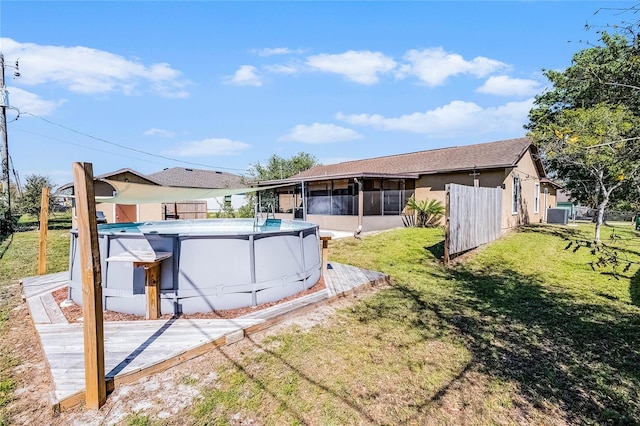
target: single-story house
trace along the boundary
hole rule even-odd
[[[185,219],[193,219],[206,218],[208,210],[214,212],[222,210],[224,206],[240,206],[245,203],[243,195],[232,195],[207,199],[189,201],[124,204],[105,202],[100,202],[98,197],[111,197],[115,189],[106,180],[161,187],[205,188],[216,189],[227,188],[231,189],[243,187],[240,176],[224,172],[182,168],[168,168],[149,175],[145,175],[130,168],[126,168],[103,174],[94,177],[94,189],[97,200],[95,209],[103,212],[108,223],[155,221],[180,218]],[[62,192],[69,191],[73,194],[73,182],[61,186],[58,191]]]
[[[166,168],[161,171],[146,175],[150,178],[164,186],[173,187],[205,188],[206,189],[234,189],[246,187],[241,176],[226,172],[196,169],[175,167],[173,168]],[[207,198],[203,200],[207,202],[207,212],[219,212],[229,207],[236,210],[246,204],[246,199],[244,194],[235,194],[222,197]]]
[[[536,148],[528,137],[494,142],[431,150],[317,166],[302,172],[288,179],[258,182],[260,186],[290,184],[285,187],[276,189],[272,201],[277,218],[298,218],[317,223],[322,228],[349,231],[372,231],[404,226],[408,199],[413,196],[417,200],[434,199],[444,203],[446,196],[445,185],[452,183],[471,186],[500,187],[503,191],[501,228],[506,229],[530,222],[545,222],[546,209],[556,205],[556,185],[548,179]]]

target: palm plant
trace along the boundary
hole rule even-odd
[[[411,211],[415,214],[415,226],[420,227],[435,227],[439,225],[441,219],[445,213],[445,208],[442,202],[432,199],[416,200],[414,196],[413,196],[407,200],[407,209]]]

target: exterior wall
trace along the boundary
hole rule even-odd
[[[416,183],[416,189],[415,191],[417,200],[432,199],[445,203],[446,199],[446,185],[452,183],[470,186],[474,186],[474,177],[468,172],[459,172],[457,173],[446,173],[430,175],[422,175]],[[480,171],[477,177],[480,187],[495,187],[502,186],[504,182],[504,173],[503,169],[495,170]]]
[[[207,202],[207,212],[221,212],[224,205],[224,197],[215,197],[213,198],[208,198],[203,200]],[[247,204],[246,198],[244,194],[240,195],[231,195],[231,207],[235,210]]]
[[[446,173],[430,175],[423,175],[417,180],[415,193],[417,200],[432,199],[439,201],[444,205],[446,204],[446,185],[453,183],[461,185],[474,186],[474,177],[468,172],[458,172],[456,173]],[[482,170],[477,177],[479,186],[495,188],[503,186],[505,173],[503,169],[495,170]],[[440,224],[444,226],[444,216]]]
[[[162,221],[162,209],[160,203],[153,203],[151,204],[142,204],[138,205],[138,215],[139,221]]]
[[[100,210],[104,213],[108,223],[115,223],[115,204],[111,203],[96,203],[96,210]]]
[[[505,182],[503,196],[503,210],[502,225],[503,229],[510,228],[530,223],[538,223],[542,222],[545,215],[544,202],[542,194],[543,190],[533,158],[529,152],[525,154],[512,170],[506,170]],[[513,213],[513,185],[515,176],[519,177],[521,190],[517,213]],[[535,192],[536,184],[539,184],[539,204],[537,214],[535,211]]]
[[[375,231],[384,230],[401,227],[404,227],[405,225],[403,221],[404,216],[400,215],[390,215],[386,216],[363,216],[362,227],[363,232]],[[356,228],[352,229],[355,231]]]
[[[143,204],[137,205],[137,213],[138,221],[161,221],[162,219],[161,204],[157,203],[153,203],[151,204]],[[96,211],[103,211],[108,223],[116,223],[115,214],[115,204],[111,203],[96,203]],[[72,227],[76,228],[77,226],[75,208],[73,210]]]
[[[358,216],[347,216],[315,215],[309,215],[308,213],[306,220],[316,224],[322,229],[338,230],[340,231],[355,232],[358,227]],[[363,221],[363,230],[371,230],[364,227],[364,218]]]

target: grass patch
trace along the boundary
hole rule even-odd
[[[36,275],[37,269],[39,231],[28,231],[26,232],[17,232],[2,238],[0,242],[0,342],[5,334],[11,311],[20,301],[20,291],[18,280],[24,277]],[[10,355],[11,349],[0,343],[0,424],[9,424],[8,414],[5,412],[5,408],[12,399],[16,384],[11,372],[19,361]],[[69,229],[65,230],[50,230],[48,234],[47,255],[48,265],[46,272],[51,273],[68,270],[69,236]]]
[[[331,241],[329,259],[391,274],[394,285],[334,315],[325,325],[307,330],[295,329],[262,341],[254,350],[221,366],[215,387],[204,389],[203,399],[192,414],[199,424],[223,424],[252,419],[263,424],[413,424],[436,423],[454,424],[533,423],[640,423],[640,368],[640,310],[638,306],[640,279],[637,264],[625,272],[605,268],[593,271],[589,265],[594,259],[589,249],[565,249],[572,238],[590,239],[594,227],[585,225],[577,228],[534,226],[521,229],[471,255],[465,262],[447,269],[437,261],[443,231],[426,229],[400,229],[365,238]],[[613,229],[630,258],[640,260],[633,247],[638,236],[630,227],[605,228],[603,236]]]

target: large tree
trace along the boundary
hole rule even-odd
[[[259,162],[251,166],[249,170],[249,176],[254,179],[259,181],[285,179],[319,164],[317,160],[312,154],[301,152],[288,159],[279,156],[275,154],[270,157],[264,165]]]
[[[600,241],[600,228],[604,220],[604,213],[615,192],[627,182],[632,181],[640,174],[640,146],[634,138],[627,137],[640,125],[640,119],[629,111],[625,106],[614,106],[604,103],[587,108],[564,109],[556,115],[554,122],[540,124],[530,133],[544,154],[546,162],[557,175],[567,182],[573,194],[577,193],[583,197],[592,196],[598,210],[595,233],[595,240]]]
[[[272,155],[265,164],[257,163],[251,166],[248,173],[248,179],[255,181],[264,181],[285,179],[318,165],[316,157],[307,153],[301,152],[289,158],[283,158],[276,154]],[[275,208],[276,204],[275,194],[272,192],[262,193],[260,198],[261,202],[260,209],[268,212]],[[246,198],[249,205],[253,205],[255,201],[254,193],[249,193]]]
[[[601,32],[601,45],[585,48],[574,55],[570,66],[563,71],[542,70],[552,85],[550,89],[537,96],[533,107],[529,114],[530,122],[526,127],[541,149],[542,157],[552,174],[567,185],[573,198],[597,208],[599,213],[596,225],[596,239],[598,239],[604,211],[609,203],[632,205],[637,204],[639,192],[630,193],[620,188],[640,188],[640,174],[637,169],[640,158],[636,148],[640,145],[638,119],[640,115],[640,40],[635,33],[639,25],[635,23],[617,27],[618,33]]]

